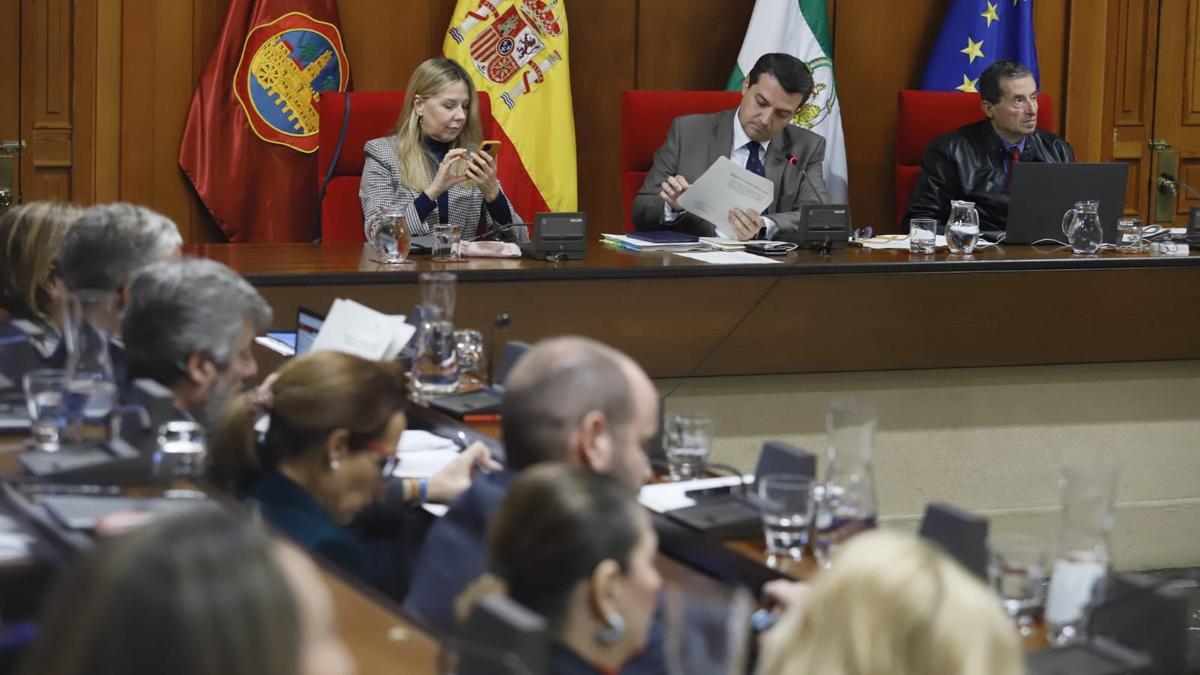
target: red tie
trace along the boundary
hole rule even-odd
[[[1010,162],[1006,184],[1006,191],[1011,192],[1012,177],[1015,165],[1020,163],[1020,150],[1015,146],[1009,147]]]

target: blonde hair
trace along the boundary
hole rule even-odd
[[[832,569],[819,575],[804,606],[788,613],[766,636],[758,675],[926,675],[932,673],[953,673],[957,675],[1016,675],[1024,672],[1018,637],[992,592],[946,555],[914,536],[879,530],[854,538],[834,561]]]
[[[34,202],[11,208],[0,217],[0,305],[16,314],[34,318],[51,325],[57,325],[50,288],[50,283],[55,261],[66,233],[82,211],[77,206],[59,201]]]
[[[396,145],[400,182],[416,191],[424,190],[434,177],[430,167],[430,155],[424,144],[424,139],[415,110],[415,102],[418,97],[424,100],[430,99],[455,82],[463,82],[468,89],[467,119],[462,131],[451,145],[455,148],[477,145],[482,138],[482,127],[475,85],[466,70],[455,61],[444,58],[430,58],[417,67],[410,78],[405,93],[407,97],[396,127]]]
[[[258,412],[244,395],[235,399],[226,410],[211,439],[212,478],[215,484],[233,494],[243,492],[263,471],[275,468],[281,460],[300,457],[311,451],[336,429],[344,428],[351,433],[351,448],[362,451],[366,443],[383,435],[392,417],[406,405],[405,373],[398,363],[369,361],[343,353],[323,351],[290,360],[279,371],[279,376],[271,386],[270,426],[260,444],[255,427]]]

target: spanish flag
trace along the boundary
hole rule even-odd
[[[503,146],[498,159],[498,175],[507,196],[519,214],[528,221],[539,211],[573,211],[577,209],[576,149],[568,57],[568,27],[564,3],[558,0],[458,0],[443,46],[445,56],[458,62],[471,72],[476,88],[490,95],[492,112],[503,137]]]

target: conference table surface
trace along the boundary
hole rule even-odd
[[[591,241],[584,260],[553,262],[525,259],[472,259],[459,263],[432,262],[427,255],[413,255],[413,264],[389,267],[371,261],[372,249],[360,244],[189,244],[186,253],[219,260],[245,276],[275,308],[274,328],[293,329],[298,306],[324,313],[336,298],[350,298],[388,314],[406,314],[417,301],[419,272],[454,271],[459,279],[456,325],[485,329],[501,311],[513,317],[502,338],[528,340],[565,333],[593,336],[624,350],[640,362],[653,377],[671,377],[1081,363],[1200,358],[1200,313],[1193,311],[1200,299],[1200,255],[1124,254],[1113,252],[1078,257],[1063,247],[994,246],[966,256],[943,253],[928,255],[853,247],[834,250],[830,256],[804,250],[746,265],[715,265],[664,252],[632,252]]]

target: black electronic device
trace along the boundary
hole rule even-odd
[[[538,214],[535,219],[533,237],[532,241],[519,243],[523,256],[536,259],[559,260],[582,260],[585,254],[587,235],[586,215],[581,212],[551,212]]]
[[[795,242],[801,247],[818,250],[827,253],[835,248],[847,247],[851,230],[850,206],[843,204],[806,204],[801,207],[799,226]]]
[[[1105,242],[1117,242],[1117,221],[1123,211],[1128,169],[1127,163],[1060,163],[1018,162],[1012,168],[1012,187],[1004,242],[1010,244],[1029,244],[1042,239],[1067,241],[1062,229],[1063,216],[1077,201],[1099,200],[1099,216]]]
[[[28,474],[50,482],[77,484],[147,484],[153,482],[152,456],[143,454],[119,437],[105,443],[64,445],[56,452],[28,451],[19,455],[19,461]]]
[[[1027,675],[1144,675],[1150,672],[1151,660],[1147,655],[1124,647],[1106,638],[1093,638],[1084,642],[1034,651],[1026,656]]]
[[[459,659],[457,672],[463,675],[540,675],[546,673],[550,642],[545,619],[504,595],[496,594],[481,599],[476,605],[463,628],[459,639],[453,640],[450,645],[457,648]]]
[[[919,535],[937,544],[947,553],[981,580],[986,582],[988,578],[988,539],[989,520],[946,503],[931,503],[927,505],[920,526]]]
[[[762,533],[761,513],[753,501],[758,479],[764,476],[774,474],[793,474],[813,478],[816,472],[816,456],[786,443],[767,441],[763,446],[755,472],[755,482],[747,487],[751,496],[747,496],[744,490],[731,491],[703,498],[694,505],[665,512],[667,517],[710,536],[721,538],[751,537]]]
[[[697,243],[700,238],[696,235],[670,230],[654,230],[629,233],[629,238],[656,244],[685,243]]]
[[[515,364],[531,347],[529,343],[511,340],[505,343],[495,374],[496,383],[471,392],[457,393],[428,399],[429,406],[456,417],[461,418],[467,415],[492,414],[499,412],[503,394],[504,383],[510,370]]]
[[[1188,219],[1187,234],[1189,245],[1194,248],[1200,247],[1200,206],[1194,206],[1190,208]]]
[[[32,426],[23,392],[19,387],[10,386],[14,384],[0,374],[0,432],[7,433],[13,433],[28,432]]]
[[[1102,636],[1150,656],[1152,667],[1144,672],[1158,675],[1187,672],[1189,616],[1188,598],[1179,590],[1170,586],[1168,582],[1143,574],[1125,573],[1114,577],[1106,590],[1104,597],[1091,608],[1089,615],[1088,632],[1094,636]]]
[[[175,405],[174,393],[159,382],[146,378],[139,378],[132,382],[124,396],[125,402],[120,408],[120,432],[121,438],[143,455],[151,455],[157,448],[157,432],[160,426],[169,421],[180,419],[181,415]]]

